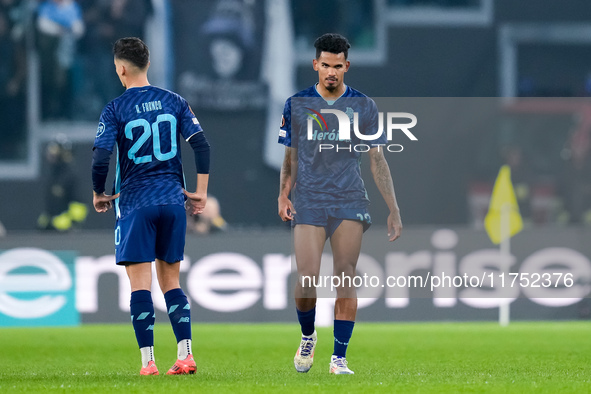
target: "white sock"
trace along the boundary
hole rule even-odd
[[[191,339],[185,339],[178,342],[178,359],[182,360],[187,359],[188,355],[192,354],[191,341]]]
[[[150,361],[154,361],[154,348],[153,346],[150,346],[146,347],[140,348],[142,363],[142,367],[147,367],[149,362]]]
[[[306,335],[302,334],[302,337],[309,338],[314,338],[314,337],[316,333],[316,329],[312,334],[308,335]]]

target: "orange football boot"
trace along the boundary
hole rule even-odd
[[[140,375],[159,375],[159,372],[156,366],[154,361],[149,361],[147,366],[146,367],[142,367],[140,371]]]
[[[197,370],[195,361],[192,354],[189,354],[186,359],[182,360],[178,359],[175,363],[169,370],[166,375],[194,374]]]

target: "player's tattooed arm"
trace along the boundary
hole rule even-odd
[[[371,165],[370,166],[373,177],[376,184],[390,211],[390,213],[387,220],[389,241],[394,241],[400,236],[402,229],[402,225],[399,208],[397,202],[394,188],[389,166],[385,158],[382,149],[374,148],[369,151]]]
[[[278,213],[283,221],[288,221],[293,219],[292,213],[293,215],[295,212],[292,204],[289,199],[289,195],[292,187],[294,176],[292,169],[297,168],[297,163],[295,163],[294,158],[297,152],[290,147],[286,147],[285,152],[284,159],[280,174],[280,190],[278,200]]]

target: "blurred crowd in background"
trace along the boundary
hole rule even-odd
[[[27,13],[24,1],[8,0],[1,0],[0,5],[0,52],[2,56],[0,63],[0,118],[2,122],[2,144],[0,144],[0,157],[9,159],[23,155],[18,149],[22,144],[17,143],[23,141],[25,136],[25,118],[26,70],[26,55],[25,40],[27,21]]]
[[[0,5],[0,51],[2,58],[0,65],[0,118],[2,122],[2,144],[0,148],[0,158],[5,160],[23,158],[26,141],[26,102],[28,62],[27,56],[36,54],[39,61],[39,77],[41,115],[43,120],[74,120],[95,118],[99,114],[104,104],[121,93],[120,85],[110,72],[112,68],[111,47],[116,38],[126,36],[145,36],[145,25],[147,18],[153,13],[152,0],[42,0],[1,0]]]
[[[156,4],[182,4],[177,0],[0,0],[0,165],[27,160],[31,135],[28,131],[31,111],[38,113],[41,124],[56,122],[96,122],[104,105],[123,92],[114,71],[111,48],[116,39],[127,36],[148,37],[147,27],[157,14]],[[522,119],[529,112],[516,109],[495,133],[474,144],[478,159],[471,170],[465,192],[467,214],[456,221],[480,227],[496,172],[502,163],[510,164],[520,206],[529,224],[591,224],[591,125],[585,115],[591,110],[576,106],[570,109],[554,111],[551,118],[538,117],[539,111],[530,111],[543,125]],[[349,0],[290,0],[293,33],[296,52],[310,49],[315,37],[329,31],[339,32],[349,38],[355,50],[385,50],[398,36],[381,35],[375,27],[384,21],[385,8],[391,16],[397,10],[418,9],[422,12],[479,10],[487,4],[509,4],[485,0],[387,0],[383,1]],[[264,8],[265,0],[212,0],[194,3],[207,6],[208,21],[200,28],[204,35],[220,34],[205,55],[194,53],[196,76],[181,73],[182,64],[168,72],[184,75],[195,88],[220,90],[220,85],[207,84],[200,74],[212,68],[216,78],[259,79],[262,48],[252,44],[262,32],[255,14]],[[525,48],[521,53],[516,95],[523,97],[591,97],[591,59],[588,45],[578,43],[567,48],[536,46]],[[72,143],[66,136],[53,136],[44,142],[43,168],[37,179],[45,185],[45,208],[40,211],[39,228],[60,228],[51,221],[72,209],[71,203],[81,203],[75,189],[77,173],[67,169],[73,167]],[[246,103],[250,94],[257,94],[256,100],[265,100],[258,80],[256,85],[240,84]],[[394,74],[408,66],[393,53],[393,63],[379,66]],[[226,229],[216,200],[212,203],[214,228]],[[69,220],[73,227],[83,222],[81,207],[75,205]],[[423,66],[430,58],[424,54],[441,48],[418,47],[415,51]],[[539,60],[544,52],[552,59],[544,64],[548,75],[557,75],[550,81],[538,72],[544,63]],[[298,88],[311,84],[310,75],[296,70]],[[574,72],[559,72],[563,64],[571,64]],[[166,87],[176,90],[184,88],[177,80]],[[538,132],[550,123],[556,132]],[[418,89],[415,96],[429,96],[429,91]],[[193,46],[179,48],[190,57]],[[267,183],[276,182],[275,173],[271,171]],[[178,61],[179,47],[171,46]],[[429,34],[439,35],[441,28],[435,28]],[[215,95],[215,104],[226,98]],[[201,229],[203,222],[190,224]],[[165,20],[174,26],[170,14]],[[37,72],[30,69],[32,64],[38,65]],[[440,67],[436,60],[429,67]],[[30,99],[38,93],[38,101]],[[497,51],[493,44],[489,51]]]
[[[41,1],[19,0],[2,0],[0,7],[0,45],[8,57],[3,59],[2,82],[6,92],[13,96],[23,93],[26,68],[26,34],[32,34],[36,52],[40,61],[42,102],[42,119],[60,119],[73,120],[95,116],[104,104],[121,92],[107,71],[112,69],[112,44],[118,37],[131,36],[145,37],[145,22],[153,13],[152,0],[47,0]],[[92,94],[91,107],[79,105],[80,97],[88,98],[88,93]]]

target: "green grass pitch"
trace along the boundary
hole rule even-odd
[[[504,329],[493,323],[455,323],[385,324],[357,323],[348,353],[349,367],[356,372],[351,376],[328,375],[328,363],[332,350],[332,329],[320,327],[314,367],[308,374],[298,374],[293,367],[293,358],[299,339],[298,324],[193,324],[193,347],[198,367],[197,375],[179,376],[163,375],[176,359],[176,346],[170,325],[158,324],[155,329],[155,355],[161,376],[139,377],[140,357],[131,325],[88,325],[72,328],[0,328],[0,393],[23,392],[42,392],[209,393],[280,392],[311,393],[384,392],[453,393],[457,392],[574,393],[591,392],[591,322],[532,322],[528,323],[513,323]]]

